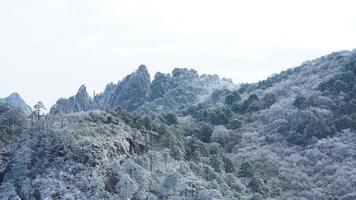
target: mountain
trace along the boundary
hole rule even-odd
[[[54,106],[51,107],[50,112],[53,113],[60,113],[60,112],[64,113],[77,112],[82,111],[86,111],[97,108],[97,105],[93,100],[88,94],[84,85],[82,85],[79,89],[77,93],[73,96],[67,99],[63,98],[59,99]]]
[[[118,83],[115,89],[112,94],[109,98],[108,102],[104,102],[104,104],[107,103],[112,109],[118,106],[122,106],[128,110],[133,110],[144,103],[144,102],[148,100],[148,96],[150,88],[150,82],[151,84],[150,75],[145,65],[141,65],[134,73],[125,77],[122,81]]]
[[[237,88],[230,80],[225,79],[221,79],[216,75],[200,75],[194,70],[189,70],[185,68],[177,68],[173,70],[172,74],[167,74],[157,73],[152,82],[146,65],[141,65],[137,70],[120,81],[116,84],[111,83],[107,85],[104,91],[92,98],[87,94],[85,86],[81,86],[76,95],[66,99],[59,99],[49,112],[53,113],[58,112],[66,113],[108,108],[113,109],[121,107],[129,111],[138,111],[145,112],[148,110],[160,108],[165,111],[176,110],[189,104],[200,101],[202,97],[209,95],[214,89],[223,88]]]
[[[262,196],[261,198],[292,199],[356,199],[356,194],[339,188],[346,188],[351,189],[355,186],[348,185],[356,173],[355,169],[356,165],[354,157],[356,153],[354,146],[356,139],[356,50],[333,53],[314,60],[304,62],[301,66],[287,70],[254,84],[242,84],[237,91],[216,91],[211,97],[214,101],[210,100],[194,106],[185,111],[187,116],[192,116],[195,120],[194,125],[199,121],[214,126],[209,142],[217,142],[226,150],[245,176],[252,178],[247,186],[254,192]],[[197,136],[204,140],[206,136],[198,132]],[[240,140],[234,142],[239,134]]]
[[[324,56],[274,75],[260,82],[236,85],[215,75],[200,75],[193,69],[174,69],[171,74],[157,73],[152,81],[146,67],[142,66],[116,84],[109,83],[103,92],[93,97],[89,97],[83,85],[73,97],[58,101],[49,114],[25,128],[0,151],[0,199],[187,199],[191,200],[242,199],[339,199],[343,200],[356,199],[355,187],[356,159],[356,50],[337,52]],[[2,131],[14,135],[11,128]]]
[[[17,108],[24,112],[26,115],[30,115],[32,111],[31,107],[26,104],[25,102],[18,93],[13,93],[8,96],[9,97],[1,98],[0,99],[0,103],[7,104],[8,104]]]

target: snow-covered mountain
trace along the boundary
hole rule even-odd
[[[7,104],[8,104],[17,108],[24,112],[26,115],[30,115],[32,111],[31,107],[26,104],[25,102],[18,93],[14,92],[15,93],[11,93],[8,97],[2,98],[0,98],[0,103]]]
[[[89,97],[85,85],[81,86],[76,95],[66,99],[59,99],[49,112],[53,113],[60,112],[64,113],[84,111],[99,109],[116,108],[121,107],[129,111],[141,111],[160,108],[167,111],[180,108],[200,101],[202,97],[209,95],[213,90],[222,88],[231,89],[238,87],[228,79],[221,79],[216,75],[199,75],[195,70],[183,68],[177,68],[173,70],[172,74],[157,73],[152,81],[149,73],[145,65],[141,65],[137,70],[120,81],[116,84],[111,83],[107,85],[104,91],[94,97]]]
[[[0,113],[1,125],[0,145],[4,144],[0,152],[0,199],[108,199],[163,200],[184,199],[191,200],[242,199],[251,200],[274,199],[336,199],[347,200],[356,199],[356,54],[355,50],[333,53],[311,61],[307,61],[298,67],[287,70],[256,83],[235,85],[231,81],[212,75],[200,75],[195,70],[176,69],[170,74],[157,73],[152,82],[145,66],[141,66],[134,72],[116,84],[108,84],[104,92],[94,97],[88,96],[85,86],[81,87],[76,95],[67,99],[60,99],[48,115],[40,116],[29,123],[17,123],[15,129],[13,123],[17,121],[7,112]]]

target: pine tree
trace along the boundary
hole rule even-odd
[[[34,105],[33,110],[34,108],[34,113],[38,120],[40,120],[41,116],[44,112],[44,110],[46,110],[45,106],[44,105],[41,101],[39,101]]]

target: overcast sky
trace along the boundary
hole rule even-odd
[[[235,82],[254,82],[285,69],[296,66],[307,60],[338,50],[350,50],[356,47],[356,1],[337,0],[333,1],[321,0],[267,0],[241,0],[214,0],[92,0],[0,0],[0,98],[12,92],[19,92],[30,105],[41,99],[49,108],[58,98],[72,96],[81,84],[85,84],[90,94],[93,90],[102,91],[107,83],[116,82],[133,71],[141,64],[147,65],[152,76],[158,71],[169,73],[175,67],[195,68],[201,73],[215,73],[223,77],[231,78]]]

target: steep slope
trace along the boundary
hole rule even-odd
[[[193,138],[185,138],[178,126],[165,124],[156,119],[141,118],[132,114],[121,111],[108,113],[101,111],[84,112],[65,115],[52,115],[51,119],[45,120],[37,126],[23,133],[4,157],[5,163],[0,184],[0,199],[141,199],[165,199],[170,198],[207,199],[238,198],[244,190],[244,186],[239,182],[233,174],[233,166],[219,171],[214,170],[214,161],[230,163],[219,151]],[[184,153],[190,149],[200,149],[205,154],[200,157],[200,162],[184,160]],[[214,155],[212,159],[208,158],[210,154]]]
[[[118,119],[105,112],[91,112],[86,114],[56,115],[22,134],[17,143],[13,145],[9,159],[12,164],[7,166],[7,172],[1,185],[0,194],[0,199],[9,199],[13,198],[30,199],[45,199],[49,198],[70,199],[102,199],[110,195],[106,190],[116,185],[110,185],[112,181],[107,171],[110,166],[116,163],[118,165],[134,153],[143,153],[142,149],[135,149],[131,150],[132,145],[140,146],[145,144],[145,137],[138,131],[133,130]]]
[[[19,109],[27,115],[30,115],[32,111],[31,107],[26,104],[25,102],[18,93],[13,93],[8,96],[9,97],[1,98],[0,99],[0,103],[7,104],[8,104],[15,107]]]
[[[264,198],[291,199],[355,199],[356,195],[353,191],[356,187],[354,180],[356,164],[354,143],[356,138],[356,72],[356,50],[333,53],[315,60],[306,62],[296,68],[288,70],[258,83],[242,85],[238,91],[216,91],[208,100],[185,111],[186,117],[195,124],[213,125],[210,140],[219,143],[230,155],[238,169],[251,179],[248,187],[254,196],[260,195]],[[231,141],[236,135],[242,136],[238,143]],[[200,132],[191,132],[204,139]],[[255,179],[260,181],[256,186]],[[194,119],[189,119],[190,115]],[[194,126],[199,130],[199,126]]]
[[[27,128],[26,119],[26,115],[19,109],[15,107],[8,104],[4,104],[0,103],[0,186],[6,172],[7,166],[10,164],[9,159],[10,151],[9,153],[8,147],[11,145],[12,141],[16,140],[18,136],[23,132],[21,131]]]

